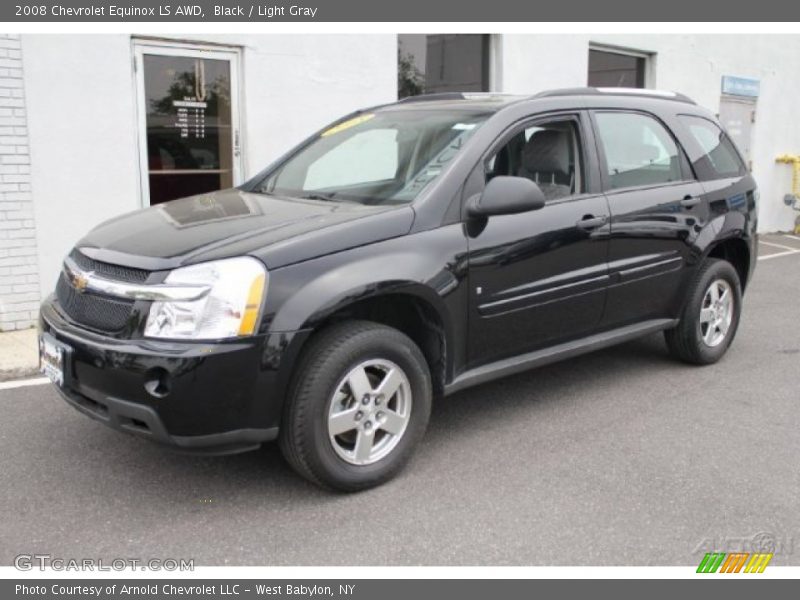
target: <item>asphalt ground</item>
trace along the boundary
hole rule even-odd
[[[436,403],[425,441],[404,474],[383,487],[355,495],[332,494],[304,482],[285,465],[275,444],[238,456],[203,458],[181,455],[108,429],[68,407],[47,384],[0,390],[0,505],[0,564],[12,564],[15,555],[39,553],[64,558],[182,558],[208,565],[696,565],[706,551],[775,550],[773,565],[800,563],[800,238],[773,236],[765,238],[754,280],[747,291],[742,321],[733,347],[718,365],[701,368],[679,364],[669,357],[660,334],[465,391]]]

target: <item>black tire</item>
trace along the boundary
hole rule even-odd
[[[673,356],[687,363],[698,365],[706,365],[715,363],[724,355],[734,338],[739,324],[742,305],[742,291],[738,274],[734,267],[726,261],[718,259],[706,259],[697,272],[689,288],[687,301],[684,307],[679,324],[674,328],[664,332],[668,348]],[[733,293],[732,320],[725,336],[717,346],[710,346],[703,340],[703,329],[700,322],[700,314],[706,293],[714,282],[720,279],[728,283]]]
[[[284,457],[300,475],[321,486],[347,492],[353,492],[377,486],[396,476],[410,458],[423,436],[430,416],[432,393],[431,377],[425,358],[414,342],[398,330],[369,321],[347,321],[329,327],[315,336],[300,360],[283,413],[279,442]],[[388,454],[371,464],[358,465],[349,463],[338,454],[328,433],[328,413],[333,396],[343,378],[353,369],[365,361],[373,359],[387,360],[400,367],[406,376],[413,399],[407,424],[396,445]]]

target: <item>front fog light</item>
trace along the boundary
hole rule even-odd
[[[250,335],[254,333],[266,287],[267,272],[262,263],[253,257],[238,257],[188,266],[173,270],[163,283],[176,286],[206,286],[210,290],[201,297],[190,301],[156,301],[152,304],[145,328],[145,336],[153,338],[188,339],[219,339]]]

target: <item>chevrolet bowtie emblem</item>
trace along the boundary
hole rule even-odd
[[[70,283],[79,293],[83,293],[86,289],[88,285],[88,274],[78,272],[68,269],[67,273]]]

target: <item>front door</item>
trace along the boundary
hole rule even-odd
[[[142,175],[143,204],[156,204],[177,198],[233,187],[241,182],[238,112],[238,52],[182,46],[165,46],[149,43],[136,43],[135,55],[139,102],[140,160]]]
[[[609,212],[606,198],[588,183],[587,142],[579,115],[536,121],[512,131],[479,168],[481,183],[499,175],[527,177],[538,183],[546,198],[546,205],[540,210],[515,215],[493,216],[483,221],[469,220],[465,223],[469,248],[470,315],[470,368],[585,335],[593,331],[601,319],[608,282],[607,265],[607,219]]]

